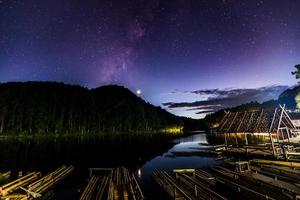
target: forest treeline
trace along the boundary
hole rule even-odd
[[[105,86],[93,89],[88,89],[83,87],[54,82],[28,82],[22,83],[16,82],[0,84],[0,133],[3,134],[54,134],[78,134],[122,132],[154,132],[171,127],[182,127],[185,122],[191,123],[192,120],[181,118],[169,113],[163,109],[152,105],[146,102],[124,87],[115,85]]]

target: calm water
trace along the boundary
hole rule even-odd
[[[78,199],[80,191],[87,183],[88,175],[88,168],[93,167],[112,167],[125,166],[129,168],[136,176],[141,185],[141,188],[147,199],[169,199],[166,195],[158,186],[152,177],[153,170],[165,170],[170,172],[175,168],[206,168],[216,164],[215,158],[207,156],[195,156],[197,152],[210,147],[206,138],[206,134],[202,133],[174,140],[167,137],[160,137],[156,136],[146,137],[137,136],[133,137],[99,138],[91,138],[87,139],[77,138],[69,139],[71,138],[50,139],[35,139],[17,140],[13,139],[5,140],[0,140],[1,151],[0,152],[0,171],[12,170],[16,173],[22,170],[23,172],[37,170],[47,173],[63,164],[67,165],[71,164],[75,166],[75,170],[73,174],[58,185],[55,189],[55,199]]]
[[[164,170],[171,173],[173,169],[188,168],[207,168],[212,166],[218,164],[214,157],[204,156],[195,156],[194,154],[210,147],[207,141],[207,135],[203,133],[194,135],[175,140],[172,142],[176,143],[169,149],[161,155],[159,155],[145,163],[140,169],[140,173],[136,173],[137,175],[140,174],[139,180],[142,188],[145,195],[148,199],[171,199],[161,190],[153,179],[151,175],[155,170]],[[178,153],[183,154],[178,157]]]

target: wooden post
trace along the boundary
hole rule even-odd
[[[287,138],[288,136],[288,141],[290,144],[290,128],[289,130],[286,126]]]
[[[282,106],[280,106],[282,110],[280,116],[278,125],[277,130],[277,134],[279,131],[282,119],[282,117],[284,112],[285,104],[282,108]]]
[[[270,127],[269,131],[269,135],[272,147],[272,149],[274,157],[276,157],[276,153],[273,140],[272,135],[272,130],[273,126],[276,116],[277,112],[277,108],[276,108],[274,113],[272,121]]]
[[[227,130],[228,132],[232,132],[230,130],[232,126],[235,121],[236,118],[238,114],[238,112],[236,112],[232,121],[229,126]],[[237,142],[237,134],[235,134],[236,136],[236,144]]]
[[[177,192],[175,187],[174,190],[174,199],[176,200]]]
[[[283,107],[284,117],[287,118],[287,121],[293,129],[297,129],[296,128],[292,122],[292,121],[288,114],[285,110],[285,104],[284,107],[281,106],[282,109]]]
[[[244,133],[245,137],[245,144],[248,145],[247,133]]]
[[[247,111],[245,111],[240,123],[239,124],[236,130],[238,133],[239,131],[239,130],[244,121],[245,118],[247,114]],[[245,132],[245,137],[246,145],[248,145],[247,136]],[[237,139],[236,142],[237,144]]]
[[[282,129],[278,130],[280,131],[283,142],[284,140],[284,135]]]
[[[277,135],[279,133],[281,125],[282,119],[284,113],[285,105],[282,107],[280,104],[281,112],[278,124],[277,131]],[[278,137],[278,144],[279,142],[279,135]]]
[[[193,174],[193,178],[195,179],[196,178],[195,171],[194,169]]]

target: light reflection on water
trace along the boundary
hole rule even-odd
[[[196,134],[198,135],[193,135],[188,137],[175,140],[175,142],[178,142],[178,144],[174,145],[168,152],[168,153],[177,152],[186,152],[195,151],[195,149],[203,149],[212,147],[210,146],[207,140],[207,135],[205,134]]]
[[[1,162],[0,171],[13,170],[15,173],[21,170],[25,172],[34,171],[40,171],[45,174],[64,164],[68,165],[72,164],[75,168],[74,173],[60,184],[55,187],[54,191],[56,200],[74,199],[78,199],[80,190],[85,186],[89,167],[112,167],[125,166],[134,172],[141,185],[141,188],[147,199],[169,199],[165,192],[161,190],[152,177],[153,170],[163,170],[170,172],[175,168],[206,168],[218,163],[214,158],[207,155],[194,155],[194,152],[210,147],[206,139],[206,135],[202,133],[186,137],[176,140],[171,143],[169,139],[156,136],[150,137],[143,137],[123,138],[119,137],[111,138],[100,138],[80,139],[76,138],[44,139],[16,139],[0,140],[1,151],[0,152],[0,158]],[[175,152],[188,152],[188,155],[183,154],[179,155]]]
[[[185,137],[174,140],[175,143],[180,143],[191,142],[195,142],[203,144],[208,144],[207,137],[206,133],[201,131],[198,133],[200,134],[192,135]]]
[[[163,170],[171,173],[173,169],[186,168],[208,168],[215,165],[221,161],[216,161],[214,157],[209,156],[205,155],[197,156],[192,154],[188,155],[183,154],[178,156],[178,154],[172,154],[175,152],[179,152],[183,153],[188,152],[195,152],[212,147],[208,143],[207,139],[206,134],[198,134],[179,139],[173,142],[180,142],[176,144],[170,149],[162,155],[158,156],[147,162],[140,168],[141,175],[139,179],[141,186],[144,190],[145,195],[150,199],[163,199],[161,195],[164,195],[160,193],[153,193],[153,190],[159,191],[157,185],[152,177],[152,173],[156,170]]]

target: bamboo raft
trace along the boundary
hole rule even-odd
[[[261,198],[286,199],[298,199],[300,194],[300,185],[294,184],[298,182],[297,178],[289,176],[289,177],[284,174],[280,174],[275,171],[270,170],[265,172],[266,165],[262,168],[258,166],[250,166],[248,162],[242,161],[244,162],[226,163],[230,165],[235,165],[235,170],[233,170],[228,166],[218,166],[213,168],[213,171],[217,173],[223,180],[226,179],[231,181],[236,184],[241,185],[249,189],[249,191],[253,190],[252,194],[256,195]],[[257,193],[263,194],[259,196]],[[276,168],[279,169],[279,167]]]
[[[154,178],[157,182],[172,198],[173,199],[177,200],[178,199],[183,199],[190,200],[195,199],[195,195],[191,194],[183,188],[180,187],[180,186],[170,175],[163,171],[157,171],[153,173],[153,176]]]
[[[1,173],[0,174],[0,183],[6,182],[11,176],[11,171],[7,171],[9,172]]]
[[[176,178],[171,177],[167,172],[163,171],[157,171],[153,173],[153,176],[156,181],[173,199],[177,200],[181,199],[192,200],[204,200],[208,199],[215,200],[225,200],[226,198],[216,192],[212,189],[216,183],[214,178],[204,171],[200,170],[188,169],[190,170],[174,170]]]
[[[80,200],[88,200],[92,199],[99,200],[103,199],[106,197],[104,193],[108,191],[108,188],[109,176],[97,176],[93,175],[88,183],[88,184],[84,190],[80,198]]]
[[[39,172],[32,172],[22,177],[17,179],[18,180],[13,181],[1,186],[0,189],[0,196],[3,197],[4,197],[13,192],[29,184],[38,179],[41,175],[41,173]]]
[[[80,200],[99,200],[103,199],[114,200],[128,200],[126,199],[133,200],[140,200],[145,199],[134,175],[129,172],[127,168],[121,167],[119,168],[111,169],[107,169],[103,168],[93,169],[95,171],[101,171],[107,173],[104,175],[96,175],[91,172],[91,177],[86,187],[81,195]]]
[[[296,168],[300,169],[300,163],[298,162],[281,161],[273,160],[269,160],[257,159],[253,159],[255,160],[250,160],[250,163],[254,163],[261,164],[270,165],[283,166],[291,168],[295,168],[296,170]]]
[[[283,150],[278,146],[274,146],[274,150],[271,145],[265,144],[267,145],[239,145],[241,146],[230,145],[224,146],[224,148],[215,147],[215,151],[219,153],[220,154],[235,155],[233,154],[240,155],[249,155],[265,157],[274,157],[274,151],[276,152],[277,158],[279,158],[284,159],[285,157]]]
[[[65,167],[67,166],[63,166],[45,176],[41,177],[41,172],[32,172],[26,175],[4,185],[0,186],[0,199],[21,200],[29,200],[39,198],[47,197],[47,192],[55,186],[58,182],[62,180],[67,176],[74,170],[73,166]]]
[[[224,165],[212,167],[209,172],[197,169],[184,169],[174,170],[175,176],[172,176],[163,171],[154,171],[153,176],[156,181],[174,200],[185,199],[191,200],[204,199],[264,199],[273,200],[271,199],[289,200],[300,199],[300,169],[289,167],[287,162],[281,163],[283,161],[273,161],[269,163],[265,161],[258,162],[258,160],[254,160],[255,162],[242,161],[234,162],[225,162]]]

